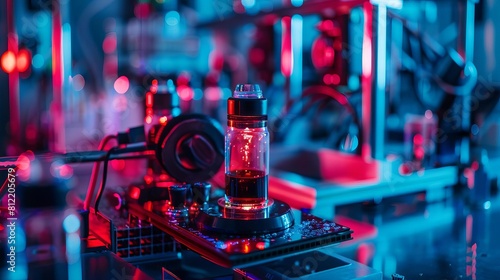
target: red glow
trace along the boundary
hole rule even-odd
[[[147,175],[145,176],[144,177],[144,181],[147,182],[145,183],[149,185],[150,184],[153,182],[153,177],[148,175]]]
[[[129,195],[132,199],[138,199],[140,195],[141,190],[140,189],[139,187],[133,186],[130,188]]]
[[[373,245],[365,243],[358,245],[357,257],[357,261],[363,264],[369,264],[369,261],[373,258],[374,252],[374,250]]]
[[[423,159],[425,155],[425,151],[423,147],[421,146],[414,148],[414,155],[417,160],[421,160]]]
[[[264,242],[258,242],[256,245],[257,249],[262,250],[264,250],[266,247],[266,243]]]
[[[16,66],[16,58],[13,52],[11,51],[6,51],[1,57],[1,69],[7,73],[12,73]]]
[[[330,80],[333,83],[331,84],[338,85],[340,82],[340,76],[337,74],[332,74]]]
[[[293,56],[292,52],[291,29],[291,18],[288,16],[282,18],[281,22],[282,26],[282,34],[281,57],[281,70],[282,74],[286,77],[290,77],[293,71]]]
[[[189,74],[185,73],[182,73],[182,74],[178,76],[177,81],[177,85],[180,86],[182,85],[187,86],[190,80]]]
[[[251,48],[249,52],[249,58],[252,65],[257,66],[261,66],[265,61],[265,53],[263,49],[258,47],[253,47],[255,48]]]
[[[117,160],[115,160],[111,161],[111,167],[115,170],[119,171],[124,170],[125,166],[125,161],[121,159]]]
[[[152,122],[152,116],[148,115],[148,117],[147,115],[145,120],[147,124],[151,124]]]
[[[110,33],[105,37],[103,41],[102,46],[104,53],[108,54],[112,53],[116,50],[117,44],[116,36],[114,33]]]
[[[209,54],[209,63],[212,69],[218,71],[222,71],[222,70],[224,63],[224,58],[223,54],[220,51],[214,50]]]
[[[312,60],[313,64],[316,69],[320,69],[332,66],[334,62],[335,54],[333,47],[330,43],[330,40],[322,36],[315,40],[312,46]]]
[[[477,171],[479,169],[479,165],[478,161],[474,161],[473,163],[472,161],[471,168],[475,171]]]
[[[134,8],[134,14],[137,18],[142,19],[149,17],[150,13],[150,7],[149,3],[145,2],[146,3],[138,3]]]
[[[125,76],[119,76],[121,77],[117,78],[114,84],[114,88],[118,93],[123,94],[127,92],[129,88],[129,79]]]
[[[420,146],[423,145],[423,136],[420,134],[415,134],[413,138],[413,141],[414,145]]]
[[[217,101],[221,99],[222,97],[222,92],[220,88],[218,87],[210,87],[205,90],[205,96],[206,100],[215,101]]]
[[[146,95],[146,107],[152,107],[153,105],[153,97],[151,92],[147,92]]]
[[[17,165],[20,170],[25,170],[29,169],[30,165],[30,159],[25,155],[23,154],[19,156],[17,161]]]
[[[398,171],[400,175],[405,176],[411,175],[413,171],[412,167],[409,164],[405,163],[404,163],[399,166]]]
[[[372,103],[371,100],[372,74],[372,40],[371,42],[372,34],[372,4],[366,1],[363,7],[364,24],[363,28],[362,61],[362,123],[363,135],[370,135],[370,127],[371,107]],[[362,148],[362,157],[366,159],[371,159],[371,148],[369,142],[369,137],[364,137],[364,142]]]
[[[473,220],[473,219],[472,215],[468,214],[466,218],[466,239],[467,243],[470,243],[472,239]]]
[[[151,93],[157,93],[158,85],[158,80],[156,79],[155,78],[152,82],[152,84],[150,88]]]
[[[159,123],[162,125],[166,125],[168,120],[169,119],[165,116],[163,116],[159,118]]]
[[[63,178],[67,179],[71,177],[72,177],[73,173],[73,168],[70,166],[66,164],[64,164],[59,167],[59,175]]]
[[[20,73],[24,72],[28,70],[31,64],[31,53],[29,50],[25,49],[20,49],[17,56],[17,68]]]
[[[189,101],[193,99],[194,95],[194,93],[193,89],[189,87],[184,85],[180,85],[179,87],[178,85],[178,94],[180,98],[181,99],[185,101]]]

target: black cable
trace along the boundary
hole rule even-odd
[[[111,148],[107,153],[105,159],[104,158],[104,163],[102,179],[95,202],[94,206],[95,212],[99,212],[98,207],[103,194],[107,179],[108,168],[108,164],[110,159],[111,154],[117,149],[115,148]]]

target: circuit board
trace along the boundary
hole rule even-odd
[[[276,258],[290,254],[319,248],[329,245],[352,239],[352,232],[348,227],[296,210],[292,210],[294,221],[292,226],[282,231],[257,235],[230,235],[201,228],[191,220],[185,223],[179,223],[157,213],[146,210],[138,204],[129,204],[130,215],[142,219],[148,220],[153,225],[171,236],[181,244],[212,262],[225,267],[239,267],[265,260]]]

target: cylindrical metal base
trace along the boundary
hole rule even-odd
[[[199,228],[231,235],[248,235],[263,234],[281,231],[291,227],[294,223],[294,218],[290,206],[283,202],[275,200],[271,205],[258,210],[254,209],[251,210],[237,209],[220,206],[211,207],[205,210],[201,210],[196,219],[196,223]]]

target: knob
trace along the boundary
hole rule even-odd
[[[176,209],[181,209],[185,208],[186,200],[186,196],[189,185],[185,184],[183,185],[173,185],[168,187],[168,191],[170,200],[170,204],[171,208]]]
[[[197,182],[199,183],[194,183],[191,188],[192,188],[192,201],[198,204],[198,205],[202,205],[207,202],[208,202],[210,198],[211,184],[206,182]]]

